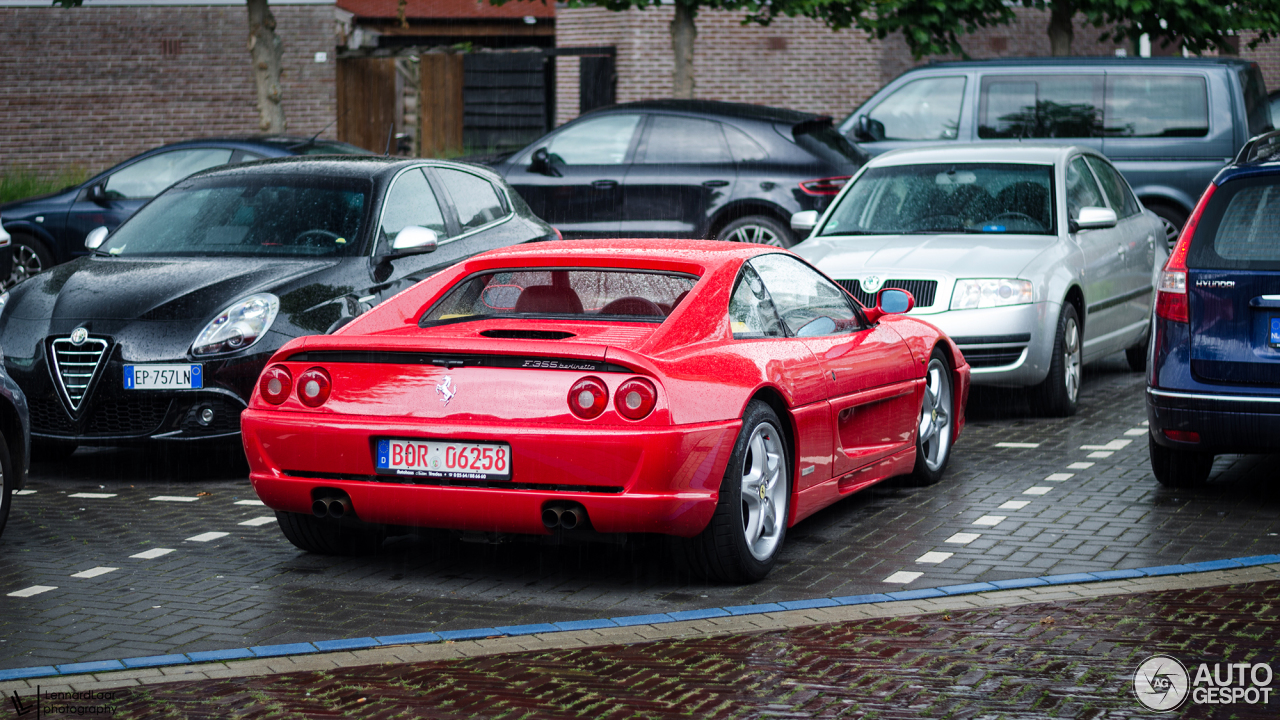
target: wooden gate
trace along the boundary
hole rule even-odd
[[[338,60],[336,79],[338,117],[337,122],[338,139],[381,154],[387,150],[389,136],[396,132],[398,99],[397,75],[394,58],[344,58]]]

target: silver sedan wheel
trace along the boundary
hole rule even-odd
[[[927,370],[925,391],[918,428],[920,446],[926,466],[931,472],[935,472],[946,463],[951,442],[952,434],[950,430],[950,411],[952,407],[952,387],[950,375],[944,362],[936,357],[931,360]]]
[[[33,248],[24,243],[17,242],[12,245],[13,262],[11,274],[4,284],[5,288],[11,287],[43,270],[43,264],[39,256]]]
[[[747,547],[752,556],[761,561],[769,559],[776,550],[786,525],[787,503],[787,483],[785,458],[779,432],[772,424],[766,422],[756,426],[748,442],[741,480],[742,527]]]
[[[770,228],[756,224],[744,224],[735,228],[722,239],[730,241],[761,244],[779,247],[787,247],[782,238]]]
[[[1078,323],[1074,317],[1068,317],[1064,328],[1063,345],[1063,376],[1067,398],[1073,403],[1077,400],[1080,386],[1081,377],[1082,353]]]

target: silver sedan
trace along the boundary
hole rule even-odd
[[[930,321],[952,337],[970,362],[974,384],[1029,387],[1034,407],[1045,415],[1072,415],[1077,409],[1082,364],[1123,350],[1135,371],[1145,367],[1149,322],[1157,274],[1167,255],[1160,218],[1143,208],[1124,179],[1104,156],[1087,148],[1013,143],[963,147],[931,147],[885,153],[867,164],[820,217],[816,212],[798,213],[791,219],[794,230],[809,237],[792,249],[827,273],[866,305],[874,305],[874,294],[884,286],[909,290],[917,302],[910,314]]]

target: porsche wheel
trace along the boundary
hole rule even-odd
[[[718,234],[719,239],[727,241],[770,245],[777,247],[788,248],[795,244],[796,240],[792,232],[782,224],[766,216],[758,215],[744,217],[733,221],[726,225]]]
[[[919,418],[916,446],[916,461],[909,482],[916,486],[925,486],[937,483],[943,476],[951,454],[953,431],[951,420],[954,406],[951,369],[940,351],[934,350],[925,374],[926,385]]]
[[[1071,303],[1064,303],[1057,327],[1048,376],[1038,385],[1032,388],[1033,407],[1042,414],[1054,417],[1067,417],[1077,413],[1082,371],[1082,341],[1077,311]]]
[[[716,510],[706,529],[686,543],[686,556],[693,570],[709,579],[734,583],[756,582],[767,576],[774,564],[785,539],[790,493],[788,453],[781,423],[772,409],[764,402],[754,401],[749,404],[720,489]]]
[[[277,522],[285,537],[298,548],[307,552],[326,555],[352,555],[371,554],[377,551],[385,538],[385,529],[378,526],[347,519],[339,520],[317,518],[311,515],[276,511]]]
[[[1184,489],[1197,487],[1206,483],[1211,472],[1214,458],[1213,454],[1170,449],[1160,445],[1148,433],[1149,453],[1153,473],[1158,481],[1166,487]]]

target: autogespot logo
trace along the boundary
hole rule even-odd
[[[1180,661],[1168,655],[1156,655],[1149,658],[1139,665],[1133,676],[1134,691],[1140,703],[1147,708],[1162,712],[1174,710],[1182,704],[1188,696],[1189,682],[1188,673]]]

